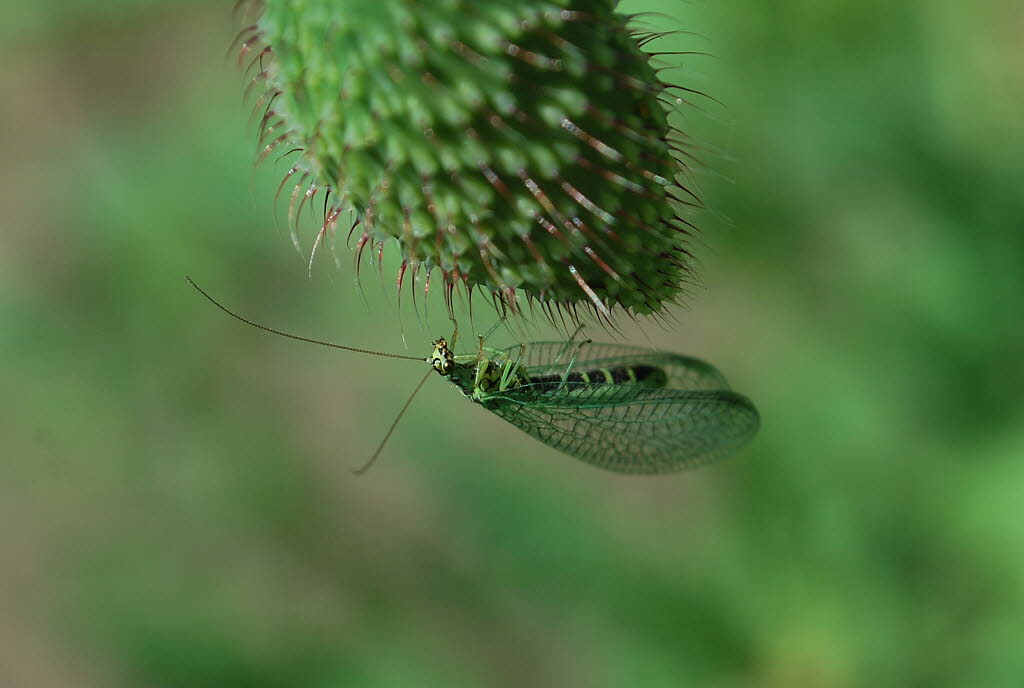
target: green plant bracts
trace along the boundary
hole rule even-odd
[[[454,288],[488,292],[500,309],[517,312],[525,301],[539,303],[549,315],[561,309],[576,317],[579,306],[606,320],[619,309],[635,315],[663,311],[695,278],[686,240],[694,227],[682,214],[701,204],[682,179],[685,138],[671,127],[667,114],[680,101],[659,78],[642,43],[658,36],[630,28],[630,17],[615,12],[615,0],[267,0],[255,7],[257,20],[238,35],[239,58],[253,69],[249,90],[267,88],[255,104],[260,121],[261,159],[297,151],[299,159],[282,180],[281,189],[291,188],[291,215],[314,201],[326,211],[313,250],[354,210],[355,225],[341,228],[355,243],[356,269],[365,251],[381,253],[387,241],[396,239],[402,254],[397,283],[419,274],[426,288],[441,275],[449,312]]]

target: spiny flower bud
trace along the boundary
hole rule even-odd
[[[564,309],[575,317],[581,304],[606,321],[617,308],[636,315],[662,311],[695,278],[686,241],[693,227],[681,214],[701,203],[681,179],[684,137],[673,129],[666,115],[680,100],[660,81],[643,44],[657,36],[629,28],[630,18],[615,12],[616,0],[267,0],[256,7],[258,20],[238,35],[239,58],[254,70],[250,90],[267,87],[255,105],[260,118],[261,159],[299,149],[301,157],[282,179],[280,190],[292,185],[292,216],[319,193],[327,211],[313,251],[347,211],[354,211],[356,270],[366,248],[382,253],[385,240],[396,239],[403,255],[397,282],[422,269],[428,291],[431,272],[440,271],[449,312],[454,288],[485,289],[502,309],[517,312],[523,300],[539,302],[548,314]]]

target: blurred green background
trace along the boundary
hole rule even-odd
[[[715,56],[686,58],[671,78],[708,91],[728,106],[686,111],[682,126],[709,142],[701,188],[717,214],[703,217],[705,287],[673,331],[630,332],[629,339],[708,358],[759,404],[764,427],[752,445],[731,460],[680,476],[641,480],[604,473],[549,450],[431,379],[372,472],[357,480],[348,471],[368,458],[423,370],[414,363],[358,357],[262,335],[221,315],[186,285],[186,272],[236,309],[269,324],[358,346],[401,352],[400,320],[412,354],[449,328],[441,317],[429,328],[394,307],[389,264],[384,290],[368,271],[365,305],[352,285],[349,253],[340,249],[341,269],[325,254],[312,275],[272,220],[270,195],[283,168],[252,171],[254,147],[238,73],[223,57],[234,31],[227,2],[43,0],[0,9],[0,50],[6,78],[0,117],[0,382],[0,685],[25,687],[630,686],[1020,686],[1024,680],[1024,399],[1023,395],[1024,135],[1023,5],[1018,1],[799,0],[795,2],[632,0],[625,9],[665,11],[647,22],[698,31],[662,42],[663,49],[704,50]]]

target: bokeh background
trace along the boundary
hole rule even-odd
[[[411,309],[396,310],[388,264],[385,288],[368,272],[365,303],[354,288],[348,252],[318,261],[312,276],[272,219],[270,196],[282,168],[253,170],[254,144],[237,72],[223,54],[234,33],[229,2],[39,0],[0,8],[0,58],[5,74],[0,121],[0,684],[13,687],[650,686],[750,687],[1019,686],[1024,680],[1024,326],[1024,127],[1023,6],[1018,0],[975,2],[632,0],[623,8],[666,12],[646,19],[659,28],[697,31],[665,40],[660,47],[713,53],[684,59],[671,78],[710,92],[727,105],[686,110],[682,124],[705,142],[707,167],[697,178],[714,212],[702,218],[705,286],[673,330],[629,331],[630,339],[708,358],[759,404],[764,428],[751,446],[729,461],[676,477],[638,480],[600,472],[547,449],[432,379],[417,399],[374,470],[357,480],[348,471],[369,457],[423,370],[416,363],[365,358],[265,336],[221,315],[186,285],[186,272],[234,307],[266,323],[354,345],[394,351],[420,352],[449,324],[420,325]]]

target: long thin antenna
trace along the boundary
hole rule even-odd
[[[375,452],[366,464],[359,468],[352,470],[353,474],[358,476],[364,474],[375,462],[381,453],[385,445],[413,400],[433,371],[431,368],[420,381],[404,405]]]
[[[354,352],[392,358],[419,361],[426,361],[426,358],[387,353],[351,347],[325,341],[304,337],[292,334],[262,325],[246,318],[230,310],[215,299],[195,283],[187,274],[185,279],[208,300],[227,314],[240,321],[251,326],[277,335],[296,340],[328,347]]]

